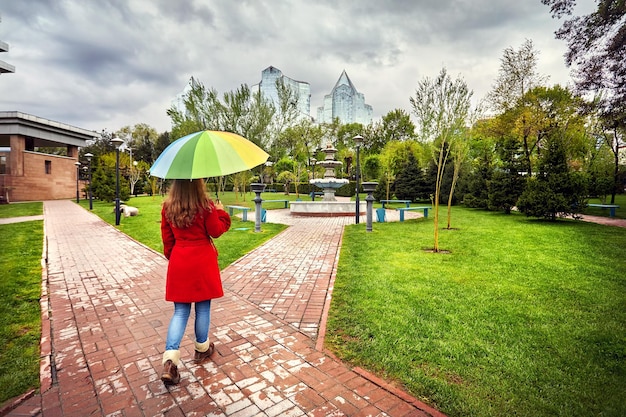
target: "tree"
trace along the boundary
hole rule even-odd
[[[488,200],[488,208],[492,210],[500,210],[509,215],[512,209],[516,204],[518,199],[524,190],[525,180],[522,174],[523,168],[522,160],[523,158],[523,153],[516,138],[508,136],[497,142],[496,147],[496,153],[499,158],[499,163],[496,170],[492,172],[490,180],[487,182]]]
[[[370,137],[366,151],[371,154],[380,152],[389,141],[404,141],[416,139],[415,130],[415,125],[411,120],[410,115],[405,110],[399,109],[395,109],[383,116],[381,122],[375,124],[369,125],[364,133],[364,137]]]
[[[451,149],[450,153],[452,158],[453,167],[452,182],[451,180],[450,191],[448,196],[447,211],[447,229],[451,229],[451,208],[453,200],[455,188],[460,175],[461,169],[466,160],[469,150],[469,138],[471,134],[469,133],[470,129],[467,129],[465,135],[464,133],[456,134],[450,144]]]
[[[302,162],[306,161],[308,165],[312,156],[311,151],[321,147],[323,136],[323,131],[321,127],[315,125],[309,120],[302,120],[295,125],[286,128],[279,134],[277,139],[272,143],[271,153],[274,158],[279,159],[289,155]]]
[[[414,114],[417,118],[418,136],[421,140],[432,144],[433,156],[437,166],[437,172],[435,185],[434,208],[434,251],[439,252],[439,202],[445,166],[450,150],[450,143],[453,137],[459,134],[466,124],[470,109],[470,100],[473,93],[468,88],[465,82],[460,77],[453,81],[444,67],[436,79],[425,78],[419,82],[415,96],[410,98]]]
[[[563,136],[556,134],[551,134],[546,140],[539,166],[539,172],[536,178],[529,178],[526,188],[518,200],[517,205],[520,211],[528,216],[545,218],[554,221],[557,216],[565,216],[579,213],[585,205],[587,189],[584,177],[578,173],[571,173],[568,164]]]
[[[418,142],[412,140],[404,142],[392,141],[386,144],[380,155],[381,168],[384,178],[378,181],[380,184],[384,184],[386,187],[384,199],[390,199],[393,190],[391,188],[391,183],[395,181],[397,175],[403,168],[410,155],[414,156],[416,161],[419,161],[422,155],[422,151]]]
[[[497,159],[495,153],[496,141],[493,126],[496,124],[497,118],[479,119],[474,125],[474,129],[476,134],[472,136],[468,159],[469,160],[467,173],[461,180],[459,186],[459,191],[463,196],[463,204],[469,207],[487,209],[488,207],[488,184],[492,177],[495,163]]]
[[[592,127],[594,135],[599,139],[600,145],[598,151],[603,150],[609,150],[611,155],[612,165],[612,171],[610,175],[611,179],[610,182],[602,179],[598,185],[602,189],[608,188],[608,193],[611,197],[610,204],[615,204],[615,196],[620,190],[620,149],[626,147],[626,126],[621,128],[609,117],[605,115],[595,119]]]
[[[505,48],[501,62],[499,72],[491,91],[487,95],[486,100],[492,109],[498,113],[504,112],[517,105],[518,100],[534,87],[541,85],[547,80],[547,77],[540,75],[537,71],[538,51],[535,50],[532,40],[527,39],[517,51],[511,47]]]
[[[420,187],[420,182],[422,175],[422,171],[421,171],[414,155],[410,153],[401,171],[397,175],[395,182],[395,194],[398,199],[405,199],[413,201],[417,200],[419,198],[418,191]]]
[[[92,192],[94,197],[100,200],[110,202],[114,200],[116,196],[116,154],[114,152],[102,155],[98,160],[96,168],[92,176]],[[130,186],[125,176],[120,174],[119,194],[121,200],[127,200],[130,195]]]
[[[572,17],[564,21],[563,25],[556,33],[556,38],[567,41],[568,51],[565,56],[566,65],[575,67],[574,80],[578,92],[603,92],[606,98],[603,113],[615,122],[619,126],[623,127],[626,123],[626,58],[626,5],[623,0],[596,0],[597,10],[587,15]],[[572,16],[577,0],[542,0],[543,4],[550,6],[552,16],[560,19],[565,16]]]
[[[144,123],[140,123],[133,126],[134,127],[127,126],[123,127],[116,132],[116,136],[124,140],[125,149],[129,149],[133,156],[133,160],[144,161],[147,163],[152,164],[159,154],[156,154],[155,147],[158,137],[156,130],[150,126]]]
[[[134,160],[129,168],[128,180],[130,185],[130,194],[136,195],[135,188],[138,182],[145,178],[146,173],[150,170],[150,165],[144,161],[140,161]]]
[[[380,177],[382,173],[382,166],[381,161],[379,155],[368,155],[365,159],[362,165],[362,170],[363,180],[366,181],[369,179],[376,179]]]

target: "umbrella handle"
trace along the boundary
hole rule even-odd
[[[214,185],[215,185],[216,200],[218,203],[220,202],[218,189],[218,185],[215,177],[212,177]]]

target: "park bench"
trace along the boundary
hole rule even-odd
[[[313,198],[319,196],[321,197],[325,194],[322,192],[310,192],[309,195],[313,201],[315,199]]]
[[[407,211],[418,210],[422,210],[424,214],[424,217],[427,218],[428,216],[428,210],[431,208],[427,206],[421,207],[414,206],[416,207],[410,207],[396,208],[396,210],[400,212],[400,222],[404,222],[404,212]]]
[[[621,208],[620,207],[619,205],[605,204],[588,204],[589,207],[596,207],[604,209],[608,208],[610,210],[609,212],[609,216],[611,217],[615,217],[615,213],[617,208]]]
[[[268,203],[283,202],[284,204],[284,208],[288,208],[289,200],[278,199],[276,200],[262,200],[263,203]]]
[[[382,203],[382,208],[385,208],[385,204],[398,203],[404,203],[408,209],[408,207],[410,207],[411,200],[380,200],[380,203]]]
[[[243,221],[247,221],[247,212],[251,209],[248,207],[232,205],[227,205],[226,207],[230,216],[233,216],[235,210],[243,211],[242,218]]]

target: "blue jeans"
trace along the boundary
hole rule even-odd
[[[192,303],[180,303],[174,302],[174,313],[170,321],[166,341],[166,350],[178,350],[184,334],[190,314]],[[202,343],[207,341],[210,322],[210,314],[211,300],[204,301],[195,303],[195,322],[194,327],[196,342]]]

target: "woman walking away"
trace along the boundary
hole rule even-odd
[[[195,303],[195,349],[194,362],[199,363],[211,356],[214,350],[214,344],[208,340],[211,300],[224,296],[217,259],[218,253],[212,239],[220,236],[230,228],[231,220],[220,202],[214,204],[207,196],[203,179],[186,180],[176,179],[173,183],[162,208],[161,231],[165,256],[169,261],[167,273],[165,299],[174,303],[174,312],[168,328],[165,350],[162,361],[164,367],[161,379],[167,385],[176,384],[181,380],[178,368],[180,360],[180,346],[190,314],[192,303]]]

